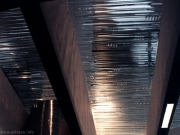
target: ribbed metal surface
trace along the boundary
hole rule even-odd
[[[83,0],[85,1],[77,0],[69,0],[70,7],[79,45],[86,80],[90,99],[92,104],[92,109],[97,135],[144,135],[147,121],[149,103],[151,92],[151,85],[156,57],[157,46],[160,24],[162,1],[160,0]]]
[[[17,9],[13,9],[3,12],[0,13],[0,65],[11,83],[13,87],[19,96],[26,108],[29,110],[34,103],[38,102],[38,100],[49,100],[56,99],[53,90],[46,73],[39,56],[31,36],[21,11],[20,8],[15,8]]]
[[[50,132],[49,135],[59,135],[60,130],[61,126],[61,122],[64,117],[63,115],[60,107],[57,100],[47,100],[49,101],[44,101],[45,103],[44,118],[46,118],[48,120],[49,128]]]
[[[170,124],[170,129],[180,127],[180,98],[179,98],[176,108],[172,121],[171,126]]]

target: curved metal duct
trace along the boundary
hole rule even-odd
[[[70,132],[67,125],[66,126],[66,122],[62,113],[61,108],[60,108],[57,100],[46,100],[48,101],[44,101],[36,103],[35,103],[31,109],[30,114],[29,120],[28,120],[25,128],[27,128],[24,130],[28,130],[34,132],[34,134],[41,135],[65,135],[64,133],[68,133],[66,135],[70,135]]]
[[[59,135],[60,130],[61,126],[60,126],[63,119],[64,118],[62,112],[58,103],[56,100],[51,100],[47,101],[44,101],[45,104],[44,109],[44,118],[46,118],[48,120],[50,132],[50,135]]]

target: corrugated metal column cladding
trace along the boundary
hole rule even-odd
[[[160,0],[102,0],[69,0],[71,12],[78,40],[87,86],[92,105],[92,111],[96,129],[98,135],[144,135],[146,126],[149,106],[149,102],[151,94],[151,85],[156,57],[157,45],[159,33],[161,13],[162,1]]]

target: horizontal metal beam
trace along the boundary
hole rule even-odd
[[[35,44],[38,52],[43,64],[50,81],[62,111],[70,130],[72,135],[81,135],[81,131],[76,116],[70,96],[67,87],[66,83],[63,77],[63,74],[58,61],[55,50],[48,31],[42,12],[39,3],[40,2],[34,1],[30,2],[25,2],[21,5],[21,9],[26,21]]]
[[[20,7],[24,2],[28,2],[26,3],[36,1],[41,2],[52,1],[56,1],[54,0],[1,0],[0,3],[0,12],[3,11],[10,9]]]
[[[180,76],[180,52],[179,54],[180,50],[180,37],[179,37],[177,45],[175,54],[172,67],[169,80],[167,89],[165,98],[162,111],[160,120],[159,125],[159,127],[157,135],[168,135],[169,130],[172,120],[174,114],[178,101],[180,93],[180,82],[179,84]],[[172,111],[171,117],[168,128],[161,128],[164,117],[164,116],[166,109],[167,104],[171,104],[169,103],[174,104],[173,113]]]
[[[75,29],[73,24],[73,20],[71,16],[70,7],[68,1],[62,0],[56,0],[58,1],[40,3],[50,35],[53,42],[53,45],[55,49],[56,53],[66,84],[67,84],[69,93],[71,97],[71,101],[72,101],[81,130],[82,134],[85,135],[96,135],[96,132],[94,122],[92,115],[92,110],[85,79],[84,74],[83,66],[82,65],[82,61],[76,35]]]

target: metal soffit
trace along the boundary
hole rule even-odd
[[[0,65],[3,70],[8,78],[10,82],[20,98],[27,109],[30,110],[30,109],[32,105],[40,100],[51,100],[56,99],[55,95],[46,73],[42,63],[35,46],[27,25],[24,18],[20,8],[14,8],[16,9],[11,9],[0,13]]]
[[[92,111],[96,129],[97,135],[144,135],[145,131],[148,113],[149,102],[151,94],[151,84],[153,77],[153,73],[156,57],[157,46],[160,24],[162,1],[160,0],[83,0],[85,1],[77,0],[69,0],[70,8],[77,36],[83,66],[89,95],[92,105]]]
[[[179,98],[176,108],[175,112],[173,116],[172,122],[170,128],[171,129],[180,127],[180,117],[179,119],[180,113],[180,98]]]
[[[44,121],[43,125],[41,126],[46,128],[45,126],[45,122],[49,121],[48,122],[49,128],[49,135],[56,135],[60,134],[60,128],[62,128],[61,125],[63,123],[61,123],[64,117],[63,115],[60,107],[57,100],[46,100],[48,101],[44,101],[34,104],[32,108],[31,109],[32,113],[37,108],[42,106],[42,111],[43,109],[42,116],[42,121]],[[40,131],[42,132],[42,130]],[[40,133],[42,134],[44,133]]]

